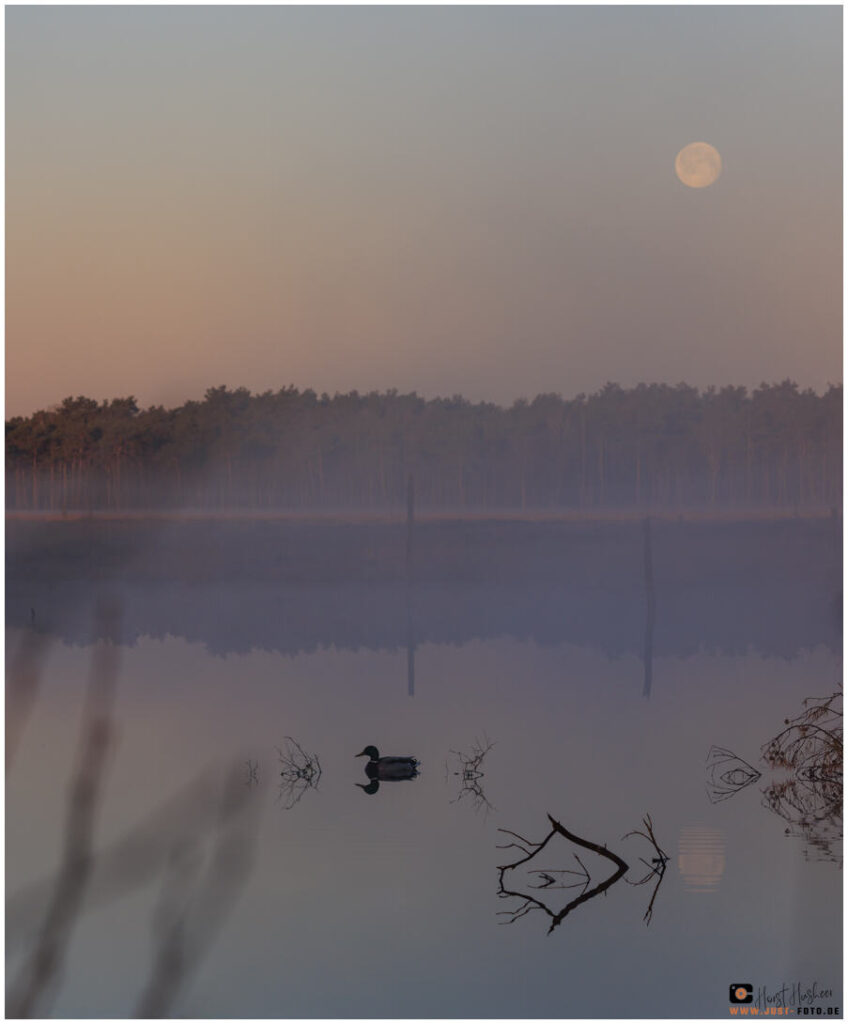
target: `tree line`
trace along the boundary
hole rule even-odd
[[[70,396],[55,407],[6,421],[7,507],[14,509],[44,510],[182,508],[399,508],[405,503],[408,477],[412,475],[419,507],[453,509],[528,509],[736,507],[829,507],[841,502],[842,387],[832,385],[821,396],[788,380],[775,385],[697,389],[688,385],[644,384],[628,389],[609,383],[594,393],[567,399],[548,393],[504,407],[488,402],[473,403],[460,396],[431,399],[395,391],[328,395],[290,387],[254,394],[244,388],[214,387],[199,401],[188,401],[177,408],[140,408],[133,396],[100,401]]]

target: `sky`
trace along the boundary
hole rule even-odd
[[[841,7],[675,7],[29,7],[6,7],[6,415],[24,415],[79,393],[98,399],[134,394],[141,404],[177,405],[221,384],[264,392],[292,384],[324,391],[396,389],[507,402],[546,391],[571,397],[612,381],[755,385],[788,377],[818,390],[841,380],[842,188]],[[722,154],[723,174],[708,188],[687,188],[674,174],[675,155],[695,140],[708,142]]]

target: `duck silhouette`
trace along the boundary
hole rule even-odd
[[[419,761],[413,757],[388,756],[380,757],[378,749],[372,745],[368,745],[356,757],[367,756],[369,759],[365,766],[365,773],[370,780],[369,784],[355,784],[370,796],[377,792],[380,781],[397,781],[415,779],[418,775]]]

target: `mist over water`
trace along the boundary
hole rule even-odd
[[[327,521],[101,520],[8,523],[8,957],[9,999],[57,1016],[156,1014],[183,1016],[643,1016],[724,1014],[730,980],[808,979],[833,990],[821,1005],[841,1005],[841,747],[798,748],[813,697],[832,702],[813,720],[841,745],[841,698],[840,545],[830,517],[727,523],[668,520],[595,522],[424,521],[408,524]],[[117,654],[108,759],[99,765],[83,874],[71,910],[47,935],[61,955],[55,974],[36,983],[30,964],[55,913],[64,833],[74,820],[64,780],[85,751],[85,714],[104,650]],[[366,746],[420,762],[414,772],[364,771]]]

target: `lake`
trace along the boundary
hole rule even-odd
[[[535,571],[511,571],[502,558],[461,560],[473,543],[455,543],[457,569],[433,571],[425,535],[412,581],[389,568],[377,537],[362,557],[368,571],[312,572],[303,550],[326,551],[326,539],[285,541],[305,561],[296,574],[240,576],[216,567],[214,530],[196,550],[191,575],[181,566],[168,576],[170,533],[148,558],[142,545],[118,559],[98,551],[64,536],[58,554],[48,524],[7,535],[7,999],[39,1016],[352,1017],[726,1017],[731,985],[751,985],[753,1002],[842,1009],[841,694],[840,558],[827,522],[730,527],[653,526],[651,586],[646,585],[643,525],[625,523],[591,535],[533,533],[533,558],[522,558],[524,540],[510,533],[510,559]],[[420,760],[417,776],[366,789],[365,746]],[[828,746],[809,747],[814,726],[841,744],[838,780]],[[837,695],[820,713],[803,701]],[[339,543],[359,558],[361,537]]]

